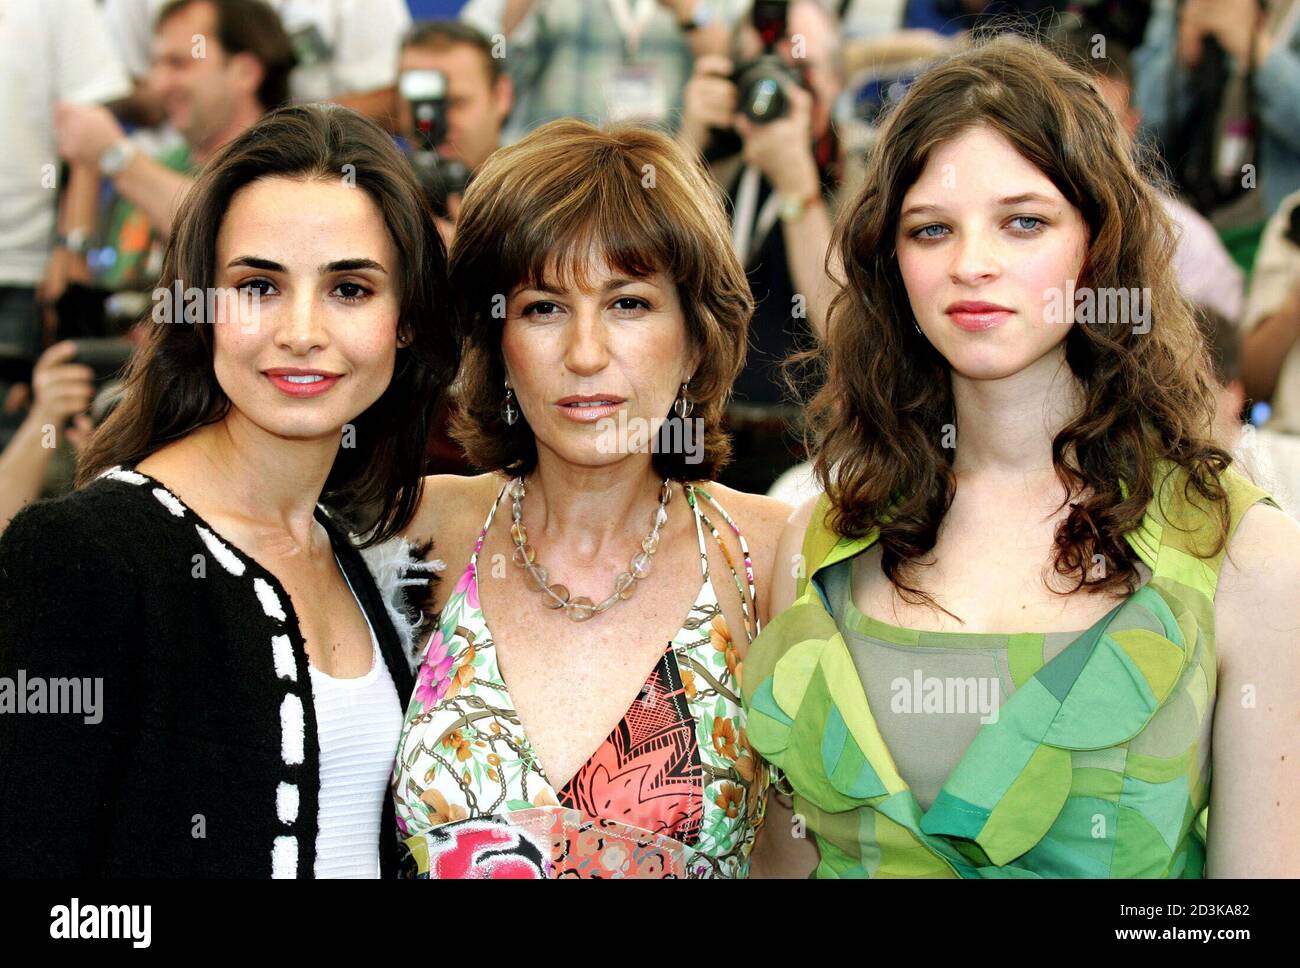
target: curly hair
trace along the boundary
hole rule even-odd
[[[690,343],[699,353],[700,364],[690,381],[689,397],[703,426],[703,461],[694,465],[670,449],[658,450],[651,456],[657,474],[678,479],[713,479],[730,458],[730,441],[721,427],[726,404],[744,361],[753,300],[745,274],[733,250],[720,191],[702,168],[674,140],[652,129],[626,124],[603,130],[576,119],[549,122],[514,144],[497,151],[479,171],[465,194],[450,255],[451,285],[463,303],[468,335],[456,392],[459,410],[452,415],[451,432],[477,468],[524,476],[537,464],[536,442],[526,417],[507,427],[500,414],[505,376],[502,342],[504,301],[516,285],[557,286],[551,274],[585,287],[583,259],[594,245],[610,265],[637,278],[664,271],[677,286]]]
[[[1215,396],[1203,342],[1172,270],[1175,235],[1158,195],[1163,179],[1155,160],[1130,144],[1092,80],[1032,41],[1006,36],[981,42],[926,71],[887,117],[858,196],[837,225],[831,251],[841,258],[845,277],[832,303],[824,345],[791,359],[791,367],[814,366],[825,381],[808,405],[806,431],[818,478],[831,503],[828,523],[838,534],[857,537],[877,528],[884,573],[906,602],[943,607],[915,584],[920,561],[935,545],[939,528],[955,494],[953,451],[941,446],[944,425],[956,423],[949,364],[916,328],[894,246],[902,201],[937,147],[979,125],[993,129],[1046,175],[1081,214],[1091,234],[1078,288],[1141,288],[1151,294],[1151,329],[1075,322],[1065,338],[1065,361],[1082,387],[1083,406],[1052,439],[1052,461],[1071,508],[1054,535],[1053,568],[1079,588],[1133,591],[1139,578],[1125,535],[1139,527],[1168,460],[1187,473],[1186,485],[1219,510],[1220,550],[1228,532],[1227,496],[1217,479],[1232,457],[1209,440]]]

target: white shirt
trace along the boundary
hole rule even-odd
[[[313,64],[300,64],[290,76],[292,98],[299,102],[326,100],[348,93],[362,93],[394,86],[396,80],[401,38],[412,23],[404,0],[267,0],[279,15],[286,33],[297,42],[302,32],[314,27],[329,50],[327,58]],[[132,75],[142,78],[150,69],[154,28],[158,13],[169,0],[106,0],[105,15],[114,41]]]
[[[0,0],[0,123],[4,144],[0,154],[0,284],[31,286],[39,282],[54,241],[58,173],[61,165],[54,133],[54,107],[58,100],[87,104],[107,102],[129,95],[130,85],[104,29],[95,0]]]
[[[379,647],[374,629],[366,615],[372,642],[372,666],[366,676],[339,679],[328,675],[309,664],[320,752],[319,759],[320,780],[315,871],[316,878],[377,878],[380,871],[379,844],[384,801],[405,713]]]

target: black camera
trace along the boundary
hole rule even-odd
[[[410,104],[413,126],[409,158],[418,180],[424,189],[434,211],[441,217],[449,217],[447,201],[449,195],[463,193],[470,179],[469,169],[461,162],[444,158],[436,148],[446,140],[448,133],[447,106],[447,78],[440,70],[414,70],[401,73],[399,85],[400,95]]]
[[[762,124],[776,120],[788,114],[789,104],[785,91],[788,85],[802,84],[800,74],[789,66],[775,51],[776,44],[787,35],[788,0],[755,0],[751,8],[751,21],[763,44],[763,53],[753,61],[737,65],[730,79],[737,89],[737,109],[755,123]]]

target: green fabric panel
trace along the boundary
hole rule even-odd
[[[868,798],[885,795],[888,791],[850,734],[848,728],[837,707],[832,704],[829,709],[822,744],[823,767],[835,788],[849,796],[857,798]]]
[[[1034,678],[1052,694],[1058,702],[1064,701],[1078,676],[1085,666],[1105,628],[1100,623],[1087,631],[1055,658],[1036,673]]]
[[[834,787],[824,771],[820,753],[822,737],[832,704],[821,670],[816,670],[806,691],[792,727],[788,752],[781,766],[793,786],[807,799],[813,800],[829,811],[847,810],[860,805],[860,799],[847,797]]]
[[[826,526],[824,517],[830,507],[829,496],[823,493],[815,505],[801,548],[803,566],[796,581],[797,597],[801,597],[805,592],[808,581],[828,552],[838,543],[839,537]]]
[[[1162,547],[1157,574],[1195,589],[1199,593],[1211,598],[1217,583],[1217,572],[1204,560],[1193,556],[1177,548],[1166,545]]]
[[[786,751],[793,722],[776,704],[771,694],[771,678],[763,680],[747,711],[746,730],[747,736],[754,748],[767,759],[777,762],[774,758]]]
[[[941,834],[974,839],[984,827],[990,812],[985,808],[964,800],[944,790],[940,794],[922,819],[921,830],[928,834]]]
[[[1043,656],[1044,638],[1040,633],[1008,635],[1008,665],[1013,682],[1018,689],[1024,685],[1026,681],[1043,667]]]
[[[1172,855],[1160,833],[1142,814],[1121,804],[1119,808],[1116,823],[1116,834],[1117,846],[1112,864],[1112,877],[1124,879],[1162,877],[1170,865]]]
[[[978,841],[994,864],[1003,865],[1024,853],[1043,837],[1058,817],[1069,791],[1071,780],[1070,757],[1068,751],[1049,746],[1040,746],[991,813]]]
[[[1070,798],[1083,797],[1109,801],[1117,801],[1122,790],[1123,776],[1119,773],[1110,770],[1091,768],[1081,768],[1074,766],[1069,794]]]
[[[1156,707],[1156,701],[1145,679],[1123,650],[1107,636],[1094,651],[1044,737],[1045,742],[1068,748],[1097,748],[1116,745],[1129,739],[1147,723]]]
[[[1098,750],[1071,750],[1071,756],[1072,768],[1076,770],[1088,768],[1107,770],[1117,773],[1124,773],[1127,750],[1124,746],[1106,748]]]
[[[868,796],[897,792],[906,786],[897,773],[896,765],[879,732],[878,726],[870,710],[862,684],[846,643],[837,632],[823,651],[820,659],[819,672],[827,687],[831,703],[837,707],[861,753],[879,768],[874,773],[880,788]]]
[[[804,638],[790,646],[778,662],[772,677],[772,694],[778,706],[793,718],[798,718],[806,693],[817,670],[821,654],[827,645],[824,638]]]
[[[863,835],[871,838],[872,848],[877,858],[877,864],[872,876],[895,878],[952,878],[957,876],[954,870],[917,838],[911,829],[882,812],[863,811],[872,817],[871,823],[864,821],[862,829]],[[864,858],[867,847],[864,843]]]
[[[1185,775],[1165,783],[1154,784],[1126,775],[1121,798],[1121,807],[1140,812],[1160,835],[1171,856],[1190,823],[1185,823],[1190,794]]]
[[[1111,641],[1121,649],[1138,669],[1157,702],[1162,701],[1170,693],[1182,671],[1186,658],[1184,650],[1175,642],[1171,648],[1171,640],[1162,635],[1143,629],[1122,629],[1110,635]]]
[[[944,790],[959,799],[991,809],[1005,793],[1018,774],[1023,770],[1039,747],[1038,739],[1047,729],[1060,707],[1034,677],[1021,689],[1017,690],[1001,709],[999,721],[983,726],[944,786]]]
[[[1162,758],[1143,755],[1130,750],[1125,775],[1144,782],[1157,784],[1171,782],[1187,775],[1187,754],[1174,758]]]
[[[1067,878],[1106,878],[1110,876],[1110,868],[1115,845],[1116,816],[1119,807],[1113,801],[1085,796],[1075,796],[1072,790],[1051,830],[1040,842],[1015,862],[1015,866],[1029,868],[1044,877]],[[1104,832],[1104,836],[1094,836],[1099,830]]]

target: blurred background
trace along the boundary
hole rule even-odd
[[[1046,44],[1093,76],[1136,148],[1155,153],[1167,174],[1164,204],[1180,230],[1176,272],[1198,310],[1221,388],[1217,435],[1294,515],[1300,478],[1300,0],[1002,0],[245,0],[0,0],[0,436],[0,529],[25,502],[70,489],[76,450],[115,404],[119,375],[151,306],[163,250],[178,201],[207,160],[267,111],[294,101],[331,100],[370,115],[389,130],[428,192],[449,243],[463,190],[493,150],[555,117],[634,121],[666,129],[703,160],[728,199],[734,248],[746,267],[757,303],[746,366],[727,416],[737,455],[723,482],[797,502],[815,492],[802,448],[798,406],[782,378],[780,362],[817,339],[833,289],[822,268],[833,221],[860,181],[882,115],[927,65],[985,34],[1013,30]],[[471,472],[444,432],[429,441],[430,471]]]

